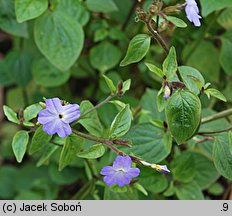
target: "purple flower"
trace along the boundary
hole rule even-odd
[[[166,99],[168,99],[170,97],[171,93],[171,91],[169,87],[167,86],[169,85],[165,85],[164,90],[164,96],[162,96]]]
[[[185,10],[187,17],[191,23],[192,22],[193,22],[195,26],[199,27],[201,25],[200,20],[201,16],[199,16],[199,10],[197,4],[195,0],[186,0],[187,6],[186,4]]]
[[[60,99],[58,98],[54,98],[52,99],[47,99],[45,103],[46,103],[46,109],[41,110],[38,115],[38,122],[43,125],[43,130],[50,135],[57,133],[59,137],[64,137],[69,136],[72,132],[72,130],[69,124],[70,123],[76,120],[80,117],[80,110],[79,105],[75,104],[62,105]]]
[[[128,156],[117,156],[114,162],[113,161],[113,166],[107,166],[102,169],[100,173],[105,176],[103,180],[109,186],[113,186],[111,185],[118,184],[121,188],[122,186],[130,184],[131,177],[132,178],[134,178],[138,176],[140,172],[141,171],[137,168],[131,168],[132,161],[130,157]]]

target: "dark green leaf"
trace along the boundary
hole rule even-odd
[[[118,9],[116,5],[113,0],[106,0],[108,1],[102,0],[97,0],[99,1],[93,0],[87,0],[86,2],[87,6],[89,9],[90,10],[96,12],[110,12],[117,11]]]
[[[196,131],[197,130],[200,123],[201,117],[201,103],[198,97],[192,93],[188,91],[181,90],[176,92],[175,92],[168,101],[169,101],[166,108],[166,114],[168,126],[171,133],[173,137],[174,137],[178,144],[181,144],[193,136]]]

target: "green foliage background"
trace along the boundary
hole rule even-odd
[[[70,136],[65,140],[55,137],[56,145],[51,144],[51,137],[43,134],[41,128],[37,131],[38,137],[33,138],[27,146],[27,140],[33,136],[21,126],[8,122],[1,111],[0,116],[0,199],[155,199],[226,199],[231,197],[232,164],[231,145],[232,135],[227,133],[218,134],[214,140],[196,136],[181,145],[176,145],[185,141],[185,134],[173,143],[169,132],[165,133],[161,126],[165,118],[164,105],[155,101],[161,86],[162,64],[166,56],[161,47],[150,37],[145,25],[140,22],[135,22],[135,1],[129,0],[12,0],[0,0],[0,110],[5,104],[20,114],[28,106],[42,101],[43,97],[48,98],[58,97],[68,102],[81,104],[82,113],[108,96],[120,80],[131,80],[130,90],[120,99],[126,106],[117,101],[106,104],[80,121],[79,129],[99,137],[122,137],[132,140],[132,148],[122,148],[125,152],[135,154],[152,163],[168,164],[171,174],[164,175],[142,166],[140,175],[132,185],[121,188],[117,187],[106,187],[99,173],[104,166],[111,164],[116,155],[104,148],[101,144],[82,140],[75,136]],[[198,4],[201,10],[202,24],[201,28],[196,28],[186,19],[184,11],[174,16],[184,20],[176,25],[165,24],[161,33],[168,45],[175,46],[180,74],[184,76],[185,70],[196,73],[186,66],[196,68],[200,73],[198,79],[211,83],[212,87],[222,91],[228,102],[219,101],[217,92],[212,93],[216,98],[208,99],[206,95],[201,95],[202,111],[203,117],[231,108],[232,98],[232,0],[200,0]],[[210,131],[224,129],[231,125],[231,116],[202,125],[199,131]],[[134,36],[138,47],[129,49],[133,56],[127,53],[128,44]],[[185,85],[197,94],[198,88],[185,77]],[[120,110],[120,125],[110,125]],[[194,100],[195,94],[185,91],[182,96]],[[172,0],[164,0],[165,5],[172,5],[183,2]],[[11,121],[19,123],[17,117],[9,110],[3,110],[11,114]],[[28,113],[27,125],[30,126],[31,120],[37,116]],[[170,73],[169,65],[164,63],[162,71]],[[39,111],[39,107],[31,107],[27,113]],[[172,110],[166,110],[166,116],[173,115]],[[145,9],[153,1],[147,0],[145,4]],[[198,125],[200,120],[194,119],[192,124]],[[124,130],[116,130],[123,125]],[[170,128],[171,133],[175,133],[175,129]],[[157,68],[151,69],[153,63]]]

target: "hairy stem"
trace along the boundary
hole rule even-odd
[[[202,118],[201,123],[202,124],[204,124],[208,122],[216,120],[222,118],[232,115],[232,108],[229,109],[215,114],[213,114],[213,115]]]
[[[71,124],[72,127],[76,125],[77,124],[79,120],[83,118],[91,112],[97,109],[103,105],[109,102],[109,101],[117,95],[114,94],[109,95],[104,101],[103,101],[87,111],[83,114],[75,121]]]
[[[210,131],[206,132],[208,131],[202,132],[198,132],[198,135],[204,135],[202,136],[209,134],[221,133],[226,132],[232,130],[232,126],[221,130],[212,131]]]

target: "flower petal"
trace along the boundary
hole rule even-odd
[[[75,104],[69,104],[62,107],[63,108],[62,113],[64,116],[64,118],[62,120],[66,123],[70,123],[76,120],[80,117],[80,109],[79,105]]]
[[[115,175],[108,175],[109,176],[105,176],[103,179],[104,181],[107,185],[108,186],[112,186],[112,185],[116,184],[116,182]]]
[[[121,187],[125,186],[126,185],[130,184],[130,182],[131,178],[127,175],[127,173],[120,172],[116,172],[118,173],[114,176],[116,184],[117,184]]]
[[[137,168],[131,168],[126,174],[131,178],[135,178],[136,177],[140,174],[140,170]]]
[[[60,114],[62,110],[62,106],[61,102],[59,98],[54,98],[50,99],[47,99],[45,103],[46,103],[46,109],[52,113],[56,114]]]
[[[38,113],[38,122],[41,124],[45,124],[51,121],[53,121],[57,119],[58,118],[57,114],[54,114],[50,112],[46,109],[42,110]]]
[[[112,175],[116,172],[115,171],[112,166],[107,166],[103,168],[100,173],[102,175]]]
[[[72,134],[72,130],[69,124],[65,123],[61,121],[60,121],[58,125],[57,123],[57,133],[59,137],[63,138]]]
[[[130,157],[128,156],[117,156],[117,157],[114,162],[113,164],[113,168],[117,170],[120,169],[124,169],[122,170],[128,171],[130,169],[132,161]]]
[[[57,133],[58,128],[57,124],[58,126],[61,121],[58,119],[54,120],[56,121],[51,121],[43,125],[43,129],[42,127],[43,131],[44,131],[50,135],[55,135],[53,134]]]

